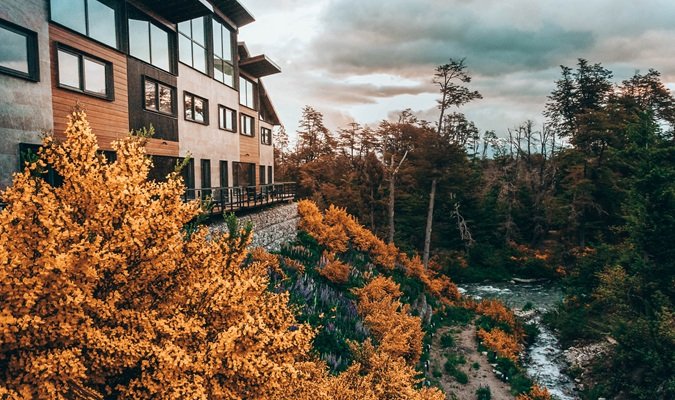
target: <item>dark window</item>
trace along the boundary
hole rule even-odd
[[[215,79],[232,87],[234,86],[234,73],[232,51],[232,38],[231,31],[224,25],[214,20],[213,21],[213,37],[214,55],[213,59],[214,63],[213,75]]]
[[[204,198],[211,195],[211,175],[210,160],[206,159],[202,159],[200,165],[201,163],[201,180],[202,194],[202,198]]]
[[[117,49],[118,48],[117,31],[117,9],[116,2],[112,0],[50,0],[51,20]]]
[[[207,125],[208,125],[208,101],[205,99],[195,95],[185,92],[184,96],[185,120],[201,123]]]
[[[269,128],[261,127],[261,143],[267,145],[271,145],[272,143],[272,132]]]
[[[144,109],[154,111],[166,114],[175,115],[174,100],[175,89],[171,87],[155,81],[144,76]]]
[[[195,194],[194,187],[195,189],[194,168],[194,159],[189,159],[186,165],[182,168],[181,172],[187,192],[187,199],[195,199]]]
[[[0,20],[0,71],[8,74],[36,81],[40,80],[39,79],[37,33],[30,31],[8,22]]]
[[[169,33],[157,25],[150,21],[143,14],[131,9],[128,22],[129,32],[129,53],[133,56],[164,70],[172,73],[171,52],[172,47]]]
[[[220,186],[223,187],[227,187],[229,186],[228,167],[228,162],[226,161],[221,160],[220,163]]]
[[[225,106],[219,105],[219,128],[222,129],[234,132],[236,132],[236,111]]]
[[[268,165],[267,170],[268,168],[267,181],[268,184],[272,184],[273,182],[273,167]]]
[[[57,61],[58,69],[58,83],[60,87],[78,91],[88,94],[113,100],[112,77],[112,67],[111,63],[86,55],[70,49],[58,48],[57,53],[58,57]]]
[[[250,136],[254,136],[254,118],[250,116],[243,114],[240,113],[240,133],[243,135]]]
[[[23,171],[26,166],[35,162],[40,158],[38,153],[41,146],[36,144],[19,143],[19,171]],[[40,168],[34,169],[31,173],[32,176],[40,177],[52,186],[60,186],[63,180],[49,164],[44,168]]]
[[[232,162],[233,178],[234,182],[234,186],[255,186],[255,163]]]
[[[207,73],[206,62],[207,52],[206,47],[205,21],[204,17],[199,17],[192,20],[178,23],[179,41],[179,57],[180,61],[204,73]]]
[[[245,78],[240,77],[239,90],[240,104],[252,109],[256,108],[254,99],[255,95],[256,88],[254,83]]]
[[[261,165],[259,167],[259,174],[260,184],[265,184],[266,180],[265,175],[266,177],[266,170],[265,166]]]

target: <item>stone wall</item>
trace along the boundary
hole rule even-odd
[[[297,203],[290,203],[263,210],[258,212],[239,217],[241,227],[248,222],[252,222],[254,235],[251,247],[262,247],[270,251],[278,250],[283,243],[294,239],[297,231],[297,225],[299,218],[297,211]],[[226,229],[224,222],[219,222],[210,225],[211,231],[217,232]]]

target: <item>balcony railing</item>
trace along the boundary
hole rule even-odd
[[[204,201],[210,200],[210,214],[220,214],[250,208],[254,208],[280,202],[294,200],[296,192],[296,186],[295,182],[283,182],[279,183],[252,186],[230,187],[217,187],[194,189],[187,189],[184,196],[185,201],[200,199]]]

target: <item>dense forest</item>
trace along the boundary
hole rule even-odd
[[[481,132],[462,112],[462,106],[482,96],[469,88],[471,78],[463,59],[437,67],[432,79],[439,89],[437,122],[418,120],[410,109],[402,111],[396,120],[384,121],[373,127],[354,122],[334,133],[325,127],[322,114],[310,106],[304,107],[294,147],[290,145],[286,132],[280,132],[277,151],[276,177],[299,182],[300,196],[314,200],[323,209],[332,204],[343,207],[369,229],[410,254],[419,253],[425,265],[458,281],[506,280],[515,277],[559,280],[567,294],[564,302],[545,318],[566,344],[594,342],[608,337],[615,344],[609,357],[598,358],[585,395],[591,399],[603,394],[635,399],[662,399],[675,397],[675,325],[672,308],[674,298],[675,188],[675,100],[656,70],[639,73],[622,82],[614,84],[612,71],[581,58],[575,67],[561,67],[561,74],[546,102],[542,127],[530,120],[501,132]]]

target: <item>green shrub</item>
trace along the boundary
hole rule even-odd
[[[491,391],[489,387],[490,386],[480,386],[476,391],[476,399],[479,400],[491,400]]]
[[[460,370],[455,370],[453,374],[452,375],[457,381],[458,383],[463,384],[467,384],[468,382],[468,376],[467,374]]]
[[[474,362],[472,365],[472,368],[476,370],[480,369],[480,364],[478,362]]]
[[[454,347],[455,343],[455,340],[451,332],[448,332],[441,337],[440,342],[441,346],[444,348]]]

